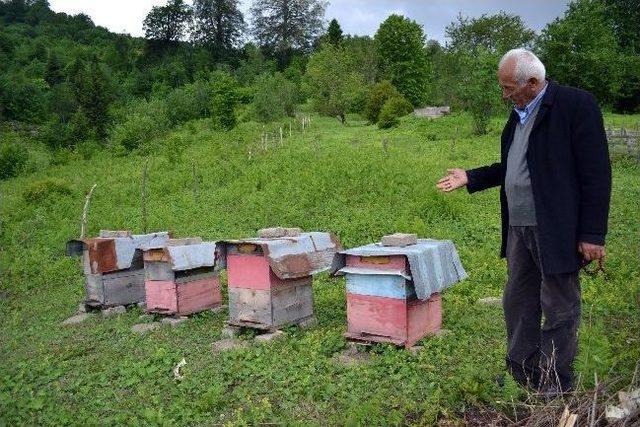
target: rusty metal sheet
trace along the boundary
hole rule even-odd
[[[335,235],[325,232],[305,232],[295,236],[269,239],[261,238],[251,238],[236,240],[227,240],[219,242],[218,256],[220,257],[219,263],[222,268],[226,267],[226,254],[237,252],[244,253],[253,246],[260,248],[262,253],[267,257],[270,266],[276,276],[282,279],[288,279],[299,278],[319,273],[330,269],[333,258],[336,252],[343,248]]]
[[[142,235],[136,235],[126,236],[125,232],[102,232],[103,235],[110,236],[125,236],[123,237],[102,237],[90,238],[78,240],[74,239],[67,242],[66,251],[68,255],[79,255],[81,247],[83,253],[88,253],[88,263],[86,259],[84,264],[88,264],[91,274],[109,273],[110,272],[132,268],[138,260],[139,254],[136,254],[143,246],[148,248],[164,246],[170,235],[166,232],[161,232]],[[143,260],[140,255],[140,262]]]

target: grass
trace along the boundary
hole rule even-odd
[[[163,138],[151,141],[139,153],[121,158],[104,149],[88,160],[77,159],[1,183],[0,372],[0,424],[132,424],[165,425],[285,423],[289,424],[431,424],[443,419],[458,421],[468,407],[487,405],[506,412],[524,395],[511,380],[501,389],[492,380],[503,371],[505,333],[501,309],[476,304],[478,297],[500,296],[506,275],[504,261],[499,259],[499,207],[497,189],[471,196],[461,191],[447,196],[437,192],[434,184],[448,167],[471,167],[497,161],[502,119],[493,119],[488,136],[472,137],[470,117],[456,114],[434,121],[406,117],[394,130],[381,131],[354,118],[344,127],[337,120],[315,117],[305,135],[297,127],[282,145],[259,151],[262,126],[250,121],[227,133],[214,131],[207,119],[188,123]],[[286,339],[219,355],[211,352],[211,343],[219,338],[226,314],[202,313],[176,328],[163,327],[140,337],[129,330],[139,320],[139,308],[113,319],[96,316],[75,327],[62,327],[60,322],[74,313],[84,294],[80,260],[64,257],[64,242],[79,234],[84,194],[97,182],[89,213],[89,236],[101,229],[130,229],[141,232],[140,177],[148,157],[147,207],[149,230],[171,230],[178,236],[201,236],[207,240],[254,235],[257,229],[275,225],[334,231],[346,247],[369,243],[392,231],[414,232],[421,236],[454,240],[470,278],[444,293],[444,327],[453,333],[421,341],[425,349],[416,356],[389,346],[375,346],[370,363],[346,367],[335,362],[334,354],[344,349],[345,309],[344,281],[319,275],[313,285],[319,326],[307,331],[288,329]],[[577,369],[587,388],[597,372],[599,380],[618,378],[627,385],[640,358],[638,277],[640,167],[622,156],[613,162],[614,180],[606,276],[583,277],[583,313]],[[636,123],[639,118],[605,115],[607,124]],[[174,381],[172,368],[185,357],[184,380]]]

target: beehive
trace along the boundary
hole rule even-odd
[[[299,235],[268,238],[247,239],[223,242],[228,279],[229,307],[229,325],[262,329],[273,329],[290,324],[299,324],[314,318],[313,305],[312,274],[329,269],[334,254],[339,245],[336,238],[328,233],[299,233]]]
[[[156,313],[177,316],[184,316],[220,306],[222,302],[219,281],[219,275],[215,268],[216,247],[215,242],[202,242],[200,238],[168,240],[166,247],[145,249],[143,255],[145,275],[146,309],[148,313]]]
[[[121,305],[127,305],[145,302],[144,273],[142,253],[140,249],[142,246],[157,247],[164,245],[169,238],[168,233],[163,232],[141,235],[133,235],[128,231],[106,231],[102,230],[99,237],[67,241],[67,255],[82,255],[85,278],[85,306],[92,308],[106,308]]]
[[[425,336],[436,333],[440,330],[442,323],[442,305],[440,291],[466,276],[453,247],[449,242],[441,244],[436,241],[421,239],[415,244],[398,247],[384,246],[380,244],[373,244],[341,252],[336,258],[333,274],[345,275],[347,292],[347,330],[344,336],[350,340],[364,342],[388,342],[401,346],[410,347]],[[417,272],[420,280],[418,290],[411,271]],[[438,270],[428,275],[428,269]]]

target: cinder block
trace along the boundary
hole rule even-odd
[[[383,236],[382,241],[382,246],[387,246],[402,247],[415,244],[417,243],[417,234],[396,233],[389,235]]]
[[[261,238],[278,238],[287,236],[287,231],[285,228],[281,227],[271,227],[273,228],[268,228],[260,229],[258,232],[258,236]]]

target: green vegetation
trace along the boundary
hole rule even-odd
[[[234,0],[171,0],[150,10],[144,22],[145,39],[110,33],[81,14],[74,16],[52,12],[46,0],[0,0],[0,361],[0,425],[122,424],[143,425],[252,425],[261,423],[346,425],[432,424],[440,420],[459,422],[469,408],[486,406],[510,415],[526,396],[509,378],[502,388],[493,379],[503,372],[505,332],[499,308],[475,304],[478,298],[500,295],[506,276],[504,261],[498,259],[499,227],[498,192],[441,194],[434,185],[448,167],[471,167],[496,161],[505,117],[494,72],[503,51],[524,44],[538,51],[553,79],[594,91],[605,111],[638,113],[640,105],[638,10],[631,0],[574,0],[564,15],[535,35],[518,16],[506,14],[457,19],[446,28],[450,44],[424,40],[425,29],[409,18],[392,14],[373,37],[345,35],[335,19],[323,33],[324,2],[318,0],[252,1],[248,23]],[[80,325],[64,327],[59,322],[73,314],[84,295],[80,261],[64,256],[64,241],[78,236],[84,195],[96,183],[88,215],[89,236],[101,229],[171,230],[178,236],[200,236],[210,240],[254,235],[257,229],[277,225],[336,232],[345,247],[368,243],[395,231],[453,240],[471,277],[444,294],[444,327],[453,333],[422,340],[423,351],[416,355],[388,346],[374,346],[367,364],[346,367],[335,358],[345,347],[345,282],[320,275],[313,284],[318,326],[305,332],[290,327],[284,340],[227,353],[212,353],[211,343],[219,339],[226,314],[201,313],[177,328],[166,327],[138,336],[130,328],[141,321],[139,308],[110,319],[95,315]],[[620,388],[630,383],[640,356],[638,276],[640,172],[638,162],[620,150],[613,155],[614,181],[606,275],[583,277],[583,318],[577,367],[584,388],[592,387],[596,373],[600,382],[617,380]],[[436,121],[406,116],[414,106],[450,105],[454,114]],[[639,115],[606,113],[606,126],[638,128]],[[140,209],[141,173],[147,167],[145,218]],[[171,369],[185,357],[184,380],[174,380]],[[242,46],[247,33],[256,40]]]
[[[313,282],[318,326],[306,332],[288,328],[285,340],[215,355],[210,345],[219,338],[227,314],[202,313],[176,328],[165,327],[141,336],[130,331],[131,325],[141,322],[137,308],[120,317],[104,319],[98,314],[79,326],[61,327],[60,322],[74,313],[84,294],[80,260],[63,256],[65,240],[77,236],[85,192],[97,182],[89,213],[89,235],[95,235],[100,228],[141,230],[140,179],[145,159],[140,154],[117,158],[106,151],[97,152],[90,161],[72,158],[64,166],[50,166],[31,175],[1,182],[2,210],[0,309],[0,420],[7,424],[254,424],[262,422],[369,425],[423,423],[459,419],[467,408],[486,404],[508,414],[523,394],[508,378],[504,389],[495,384],[494,377],[503,372],[505,332],[500,309],[476,304],[477,298],[500,295],[506,277],[504,261],[499,259],[499,210],[497,189],[472,196],[462,192],[443,196],[433,185],[448,166],[471,167],[496,160],[504,117],[493,119],[485,136],[475,137],[470,115],[455,114],[438,120],[403,118],[399,126],[383,133],[353,115],[345,127],[335,119],[316,117],[303,135],[297,125],[291,138],[259,151],[262,124],[245,122],[229,132],[215,131],[212,119],[195,120],[151,142],[147,189],[148,224],[151,230],[173,230],[177,236],[201,236],[206,239],[254,235],[257,229],[270,225],[299,226],[307,230],[332,230],[346,247],[367,243],[399,230],[454,240],[470,278],[444,293],[444,327],[453,333],[422,340],[423,351],[416,355],[387,346],[373,348],[370,363],[343,367],[334,356],[345,348],[345,282],[321,275]],[[637,253],[640,228],[636,203],[640,195],[639,164],[618,157],[614,162],[614,183],[606,276],[583,276],[583,319],[577,368],[587,388],[597,372],[599,382],[620,378],[620,386],[629,383],[640,354],[637,331],[640,327]],[[627,126],[640,120],[639,116],[606,116],[606,124]],[[180,145],[182,162],[175,163],[166,158],[165,150]],[[184,356],[183,381],[173,379],[172,369]],[[48,194],[35,203],[26,201],[24,194]],[[63,186],[35,184],[55,176]],[[198,182],[198,193],[193,193],[194,167]],[[453,129],[459,129],[453,146]]]

